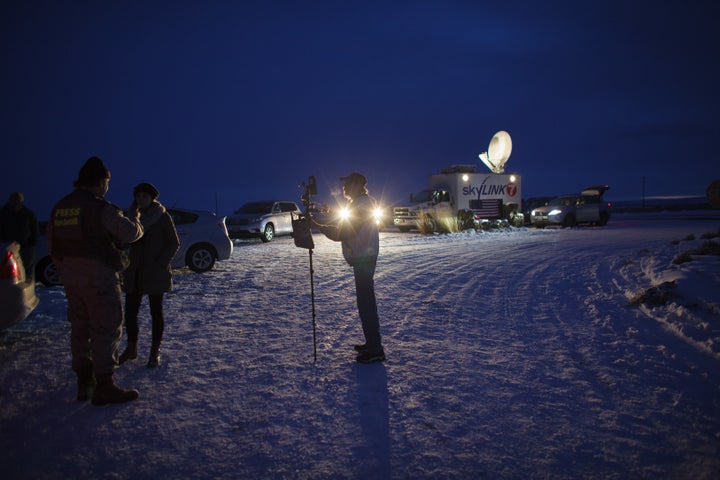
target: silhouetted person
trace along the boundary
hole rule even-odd
[[[35,251],[38,238],[38,226],[36,217],[34,213],[24,205],[24,195],[20,192],[13,192],[10,196],[8,201],[0,211],[0,241],[12,241],[17,242],[20,246],[20,253],[28,281],[34,281],[35,257]]]
[[[94,405],[127,402],[138,398],[139,394],[136,390],[128,390],[115,385],[113,377],[117,364],[116,355],[122,334],[123,315],[119,273],[127,267],[129,263],[122,246],[140,239],[143,233],[138,211],[129,211],[127,218],[120,208],[105,200],[111,173],[98,157],[90,157],[80,170],[74,191],[59,201],[54,207],[47,229],[47,237],[50,254],[62,278],[68,304],[68,315],[71,325],[72,367],[78,378],[78,401],[85,401],[91,398]]]
[[[119,358],[119,364],[137,358],[137,344],[139,335],[138,316],[143,295],[147,294],[152,322],[152,342],[147,366],[151,368],[160,364],[159,352],[164,331],[163,294],[172,290],[172,275],[171,262],[179,248],[179,240],[172,218],[163,205],[157,201],[159,193],[156,187],[149,183],[140,183],[134,189],[134,200],[130,210],[139,208],[140,218],[144,232],[143,237],[130,245],[130,264],[123,274],[123,287],[126,293],[125,318],[127,337],[127,347]]]
[[[374,288],[374,275],[379,249],[379,234],[374,212],[376,205],[374,200],[369,195],[366,187],[367,181],[364,175],[356,172],[340,179],[343,183],[343,194],[349,201],[347,218],[340,220],[336,225],[321,225],[311,218],[310,223],[331,240],[341,242],[344,258],[353,269],[356,289],[357,304],[366,343],[354,347],[359,353],[356,360],[361,363],[372,363],[384,361],[385,355],[381,340],[380,328]]]

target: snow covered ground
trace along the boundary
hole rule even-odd
[[[605,228],[527,229],[427,236],[383,231],[376,283],[387,360],[384,364],[356,365],[351,344],[362,341],[350,269],[342,261],[339,246],[317,235],[314,255],[318,361],[314,363],[308,253],[283,237],[271,243],[238,242],[232,257],[208,274],[176,273],[176,289],[166,297],[167,328],[161,367],[150,371],[144,366],[150,338],[149,320],[142,322],[140,358],[117,369],[118,384],[140,389],[141,399],[125,405],[97,407],[75,401],[75,378],[71,371],[63,289],[37,287],[42,302],[30,318],[0,336],[0,470],[4,479],[285,478],[289,479],[546,478],[720,478],[720,257],[703,257],[675,266],[673,258],[707,241],[699,236],[719,230],[720,214],[712,218],[617,215]],[[140,314],[149,319],[146,304]]]

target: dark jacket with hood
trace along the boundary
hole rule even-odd
[[[140,219],[145,232],[141,239],[131,244],[129,253],[130,265],[125,271],[123,277],[123,288],[125,292],[140,294],[155,294],[164,293],[172,290],[172,277],[171,262],[179,248],[179,241],[175,227],[171,217],[165,208],[156,200],[146,209],[140,211]]]

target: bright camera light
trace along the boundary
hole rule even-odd
[[[349,218],[350,214],[349,209],[346,207],[342,207],[338,212],[338,218],[341,220],[345,220]]]
[[[462,179],[465,183],[466,182],[469,180],[469,175],[467,174],[463,174]]]
[[[510,181],[513,182],[517,181],[516,180],[516,179],[515,175],[511,175],[510,177]]]

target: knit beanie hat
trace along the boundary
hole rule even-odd
[[[135,186],[133,192],[135,196],[138,192],[142,192],[146,193],[151,196],[154,201],[159,195],[159,190],[153,185],[151,183],[147,183],[143,182]]]
[[[88,159],[79,171],[78,178],[75,182],[76,186],[92,187],[98,184],[101,180],[110,179],[110,172],[101,159],[95,156]]]

